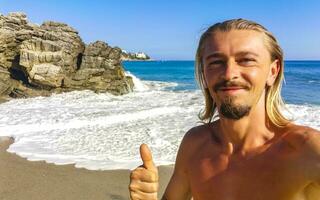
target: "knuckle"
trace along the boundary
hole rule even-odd
[[[158,174],[155,174],[155,181],[158,182],[159,181],[159,177]]]
[[[150,175],[149,176],[151,181],[153,182],[157,182],[158,180],[157,179],[157,175],[154,173],[150,173]]]
[[[130,178],[133,179],[137,179],[137,172],[136,171],[132,171],[130,174]]]
[[[133,193],[134,192],[130,192],[130,200],[134,200]]]
[[[131,191],[135,191],[137,188],[134,184],[130,184],[129,187],[130,192]]]
[[[157,193],[153,193],[151,197],[153,200],[157,200]]]
[[[135,192],[130,192],[130,196],[131,200],[138,200],[139,198],[138,199],[138,194]]]
[[[135,178],[134,174],[130,174],[130,179],[135,179]]]
[[[150,184],[150,189],[152,192],[156,192],[158,189],[158,188],[157,184],[152,184],[151,186]]]

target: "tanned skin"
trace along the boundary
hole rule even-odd
[[[205,43],[203,55],[205,83],[219,110],[219,120],[193,128],[186,133],[180,145],[176,160],[174,172],[162,199],[175,200],[184,200],[192,198],[196,200],[320,200],[320,131],[291,123],[281,128],[272,124],[266,113],[265,106],[265,87],[273,85],[279,71],[279,60],[271,61],[270,53],[266,47],[263,34],[252,30],[232,30],[228,32],[218,32],[207,39]],[[132,171],[129,188],[131,199],[150,200],[157,199],[158,183],[158,171],[152,160],[151,152],[144,143],[139,150],[144,164]],[[250,112],[245,116],[239,119],[232,119],[223,115],[219,109],[227,99],[232,100],[231,104],[237,106],[242,105],[251,106]],[[220,84],[224,82],[229,82],[234,84]]]

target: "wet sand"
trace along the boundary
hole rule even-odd
[[[125,200],[129,199],[128,187],[130,170],[115,170],[97,171],[75,168],[74,165],[57,165],[45,163],[44,161],[29,161],[12,153],[8,153],[6,150],[13,141],[13,138],[4,137],[0,137],[0,199],[3,200],[101,200]],[[160,183],[159,198],[163,193],[168,182],[172,174],[173,166],[160,166],[159,171]]]

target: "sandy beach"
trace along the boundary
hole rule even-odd
[[[5,150],[13,143],[13,139],[8,137],[2,137],[0,140],[0,199],[5,200],[72,200],[125,200],[129,199],[128,187],[130,170],[118,170],[94,171],[76,168],[72,165],[59,165],[49,164],[43,161],[30,161],[11,153],[9,153]],[[173,170],[173,166],[159,166],[160,185],[159,198],[163,193],[165,188],[171,176]]]

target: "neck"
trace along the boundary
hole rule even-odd
[[[255,106],[251,108],[249,115],[242,118],[238,120],[234,120],[226,118],[220,115],[220,120],[218,121],[219,131],[222,135],[222,142],[227,150],[226,149],[227,154],[239,154],[243,156],[253,150],[263,146],[270,140],[275,137],[276,127],[272,125],[267,124],[271,124],[266,114],[265,107],[264,99],[262,97]]]

